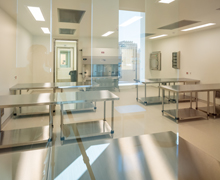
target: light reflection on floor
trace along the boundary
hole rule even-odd
[[[129,113],[143,112],[146,111],[145,109],[138,105],[128,105],[126,106],[118,106],[114,108],[118,111],[118,112],[122,114]]]
[[[84,159],[82,155],[81,155],[71,164],[60,174],[54,179],[57,180],[65,180],[69,179],[74,180],[78,180],[87,170],[86,164],[84,163]],[[105,143],[107,144],[94,145],[88,148],[86,151],[87,157],[88,155],[90,165],[92,165],[95,161],[105,150],[109,145],[109,143]]]

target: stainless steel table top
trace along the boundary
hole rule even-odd
[[[122,138],[110,140],[100,140],[94,139],[94,141],[88,141],[82,139],[82,143],[74,143],[65,145],[58,147],[54,147],[52,150],[50,166],[53,168],[51,172],[53,179],[57,180],[70,179],[75,179],[86,180],[90,179],[105,180],[132,180],[136,179],[141,180],[171,180],[206,179],[219,180],[220,174],[219,162],[212,157],[180,137],[179,137],[177,146],[177,136],[172,132],[159,133],[139,136]]]
[[[199,84],[195,85],[182,85],[166,86],[159,86],[163,89],[168,90],[174,92],[194,92],[211,91],[216,91],[220,90],[220,84]]]
[[[104,90],[100,91],[94,91],[76,92],[72,92],[60,93],[56,93],[56,103],[59,104],[63,104],[80,103],[88,102],[101,101],[118,100],[119,100],[119,97],[107,90]]]
[[[200,82],[200,80],[191,79],[185,78],[158,78],[154,79],[146,79],[138,80],[144,84],[148,84],[159,83],[167,83],[182,82],[193,82],[191,83],[195,82],[193,83],[198,82]]]
[[[75,92],[54,93],[29,94],[23,95],[14,95],[0,96],[0,108],[14,107],[23,106],[45,105],[56,104],[80,103],[87,102],[98,101],[119,100],[119,97],[115,95],[109,91],[105,90],[101,91],[95,91]]]
[[[63,88],[61,89],[68,88],[74,88],[87,87],[91,87],[92,85],[96,85],[95,83],[91,84],[91,82],[61,82],[57,83],[29,83],[21,84],[17,84],[9,89],[12,90],[19,90],[36,89],[41,89],[58,88]]]

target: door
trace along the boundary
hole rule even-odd
[[[73,51],[74,53],[74,48],[59,48],[58,46],[57,51],[57,69],[56,76],[57,82],[66,82],[70,81],[71,78],[70,77],[69,72],[73,70],[74,69],[74,65],[73,60],[74,56]]]

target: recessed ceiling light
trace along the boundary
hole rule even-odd
[[[46,34],[50,34],[50,32],[48,28],[42,27],[41,26],[42,31]]]
[[[210,26],[215,25],[215,23],[210,23],[206,24],[194,27],[182,30],[180,31],[188,31],[197,29]]]
[[[148,39],[154,39],[167,36],[167,34],[162,34],[164,35],[155,36]]]
[[[142,18],[144,17],[138,16],[134,16],[134,17],[121,24],[120,26],[123,27],[127,26]]]
[[[159,3],[164,3],[168,4],[176,0],[160,0]]]
[[[42,13],[40,8],[38,7],[34,7],[28,6],[28,8],[36,20],[37,21],[45,21],[45,20]]]
[[[114,31],[108,31],[108,32],[102,35],[103,36],[105,37],[110,35],[114,33]]]

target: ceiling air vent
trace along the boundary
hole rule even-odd
[[[149,36],[154,35],[153,33],[145,33],[145,37]]]
[[[60,28],[59,30],[59,34],[72,35],[74,34],[76,30],[74,29],[68,29]]]
[[[177,22],[161,27],[157,29],[162,29],[171,30],[179,28],[193,24],[200,22],[201,21],[195,21],[187,20],[184,20]]]
[[[85,11],[78,10],[64,9],[58,9],[58,14],[59,22],[72,23],[80,23],[82,18],[85,13]]]

